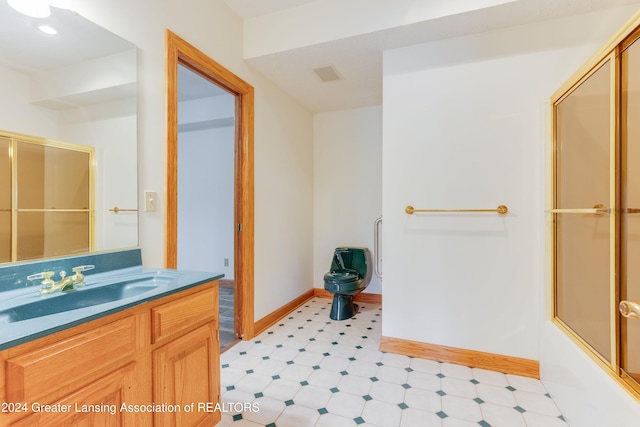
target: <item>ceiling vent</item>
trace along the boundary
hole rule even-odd
[[[313,69],[317,76],[324,82],[329,82],[333,81],[340,80],[340,77],[336,71],[332,66],[324,66],[326,67],[321,67]]]

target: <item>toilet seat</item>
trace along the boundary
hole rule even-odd
[[[324,286],[326,291],[333,293],[341,293],[347,295],[352,294],[361,290],[361,283],[362,279],[355,270],[344,270],[340,271],[337,271],[326,273],[324,277]]]
[[[357,282],[360,278],[359,274],[354,270],[346,269],[334,270],[336,271],[329,272],[324,275],[324,282],[334,284],[349,284],[353,282]]]

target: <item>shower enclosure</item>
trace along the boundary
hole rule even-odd
[[[1,131],[0,136],[0,263],[89,252],[93,249],[93,193],[94,181],[93,177],[94,149],[90,147]]]
[[[589,62],[553,96],[553,155],[552,240],[554,321],[563,329],[603,367],[614,375],[626,389],[640,397],[640,303],[640,256],[640,112],[640,33],[637,19],[634,27],[630,24],[600,54]]]

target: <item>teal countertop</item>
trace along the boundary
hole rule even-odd
[[[151,301],[224,277],[221,273],[144,268],[141,264],[140,248],[130,250],[57,259],[0,266],[0,351],[39,338]],[[85,285],[72,292],[40,295],[39,280],[34,283],[25,280],[28,275],[46,271],[55,271],[57,276],[60,270],[71,271],[72,267],[79,265],[95,265],[95,269],[85,273]],[[123,292],[113,299],[110,295],[115,285],[119,292],[126,288],[129,292]],[[95,300],[97,295],[110,297],[103,303],[101,299]],[[64,311],[59,311],[60,307],[64,307]]]

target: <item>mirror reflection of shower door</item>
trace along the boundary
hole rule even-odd
[[[0,137],[0,263],[11,262],[12,244],[12,180],[11,151],[11,140],[9,139]]]
[[[0,263],[89,252],[93,250],[94,196],[94,151],[92,147],[1,131],[0,140]]]
[[[615,234],[614,217],[611,213],[612,199],[611,180],[612,122],[611,117],[612,77],[612,60],[608,59],[556,105],[555,201],[554,211],[555,229],[555,316],[599,354],[605,361],[612,362],[611,276],[615,266],[610,257],[612,242],[611,236]]]
[[[640,242],[640,122],[638,118],[640,111],[640,41],[634,41],[623,52],[621,56],[622,115],[621,119],[622,135],[622,196],[623,200],[622,211],[621,247],[622,261],[620,299],[640,303]],[[637,388],[640,388],[640,319],[621,317],[621,355],[620,366],[625,379]]]
[[[17,141],[16,150],[17,156],[17,235],[18,239],[17,260],[23,260],[88,252],[91,248],[91,185],[92,152],[83,151],[22,141]]]

